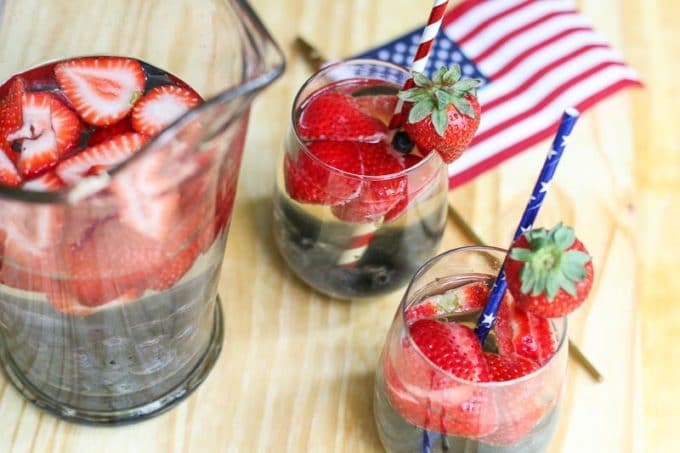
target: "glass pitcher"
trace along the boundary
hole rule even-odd
[[[249,5],[243,0],[184,0],[103,2],[95,9],[87,0],[0,0],[0,81],[4,85],[14,75],[35,67],[33,74],[47,73],[54,66],[45,64],[81,56],[126,56],[140,61],[147,79],[176,76],[197,91],[206,101],[182,115],[128,159],[105,172],[95,173],[68,187],[50,193],[0,186],[0,363],[10,381],[29,401],[67,420],[90,423],[120,423],[140,420],[163,412],[192,392],[205,378],[221,352],[222,322],[217,286],[237,183],[250,105],[257,93],[276,79],[284,70],[283,54]]]

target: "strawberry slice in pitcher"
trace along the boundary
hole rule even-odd
[[[23,79],[19,78],[15,78],[9,87],[5,96],[0,98],[0,151],[16,166],[18,159],[18,155],[13,146],[12,141],[8,139],[9,135],[19,129],[23,123],[23,106],[22,101],[25,90],[25,85]],[[16,185],[18,172],[7,169],[0,155],[0,184],[8,180],[7,185]],[[8,171],[11,174],[16,174],[16,176],[1,176]]]
[[[65,96],[84,121],[92,125],[103,127],[113,124],[127,116],[131,111],[134,105],[143,94],[146,81],[144,70],[139,62],[132,59],[116,57],[90,57],[76,59],[60,63],[54,67],[54,72],[57,80]]]
[[[92,170],[101,171],[111,168],[123,162],[135,153],[141,149],[148,139],[146,136],[135,133],[126,133],[113,138],[94,146],[87,148],[73,156],[61,162],[56,168],[56,173],[62,180],[68,184],[74,184],[87,175],[92,173]]]
[[[22,124],[20,128],[7,136],[8,141],[19,143],[20,149],[20,155],[18,161],[18,169],[24,178],[31,178],[41,174],[57,165],[59,159],[63,157],[77,145],[80,139],[81,131],[81,123],[76,114],[67,107],[54,94],[39,92],[26,92],[22,98]]]
[[[132,126],[138,132],[149,136],[156,135],[178,118],[192,108],[200,104],[202,100],[196,93],[185,88],[169,85],[163,85],[150,90],[145,96],[141,98],[132,111]]]

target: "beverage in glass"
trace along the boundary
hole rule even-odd
[[[381,441],[388,452],[540,452],[546,450],[556,429],[559,415],[559,404],[564,385],[567,355],[566,336],[566,318],[549,319],[536,317],[518,309],[508,294],[503,300],[496,324],[483,349],[478,351],[478,340],[472,330],[505,255],[504,250],[488,247],[465,247],[447,252],[426,263],[414,276],[397,311],[387,337],[377,369],[374,398],[374,414]]]
[[[410,75],[403,67],[375,60],[349,60],[327,66],[314,75],[302,86],[293,103],[290,131],[285,140],[283,157],[279,165],[274,200],[274,234],[280,252],[295,274],[312,287],[331,296],[345,299],[381,295],[404,285],[419,266],[436,253],[444,230],[448,187],[446,166],[435,151],[423,156],[417,148],[399,141],[405,137],[387,129],[397,101],[397,93]]]

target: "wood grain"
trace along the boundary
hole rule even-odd
[[[286,52],[289,64],[287,74],[261,96],[254,106],[236,207],[220,285],[225,312],[226,341],[219,364],[197,393],[168,414],[138,425],[112,429],[91,428],[67,424],[36,410],[0,377],[0,452],[178,452],[303,451],[380,452],[370,405],[376,360],[400,294],[369,301],[347,303],[328,299],[309,290],[287,270],[275,250],[271,234],[271,191],[289,106],[296,89],[308,75],[307,65],[291,50],[295,35],[303,34],[331,57],[347,56],[402,33],[424,21],[430,0],[287,0],[253,0],[253,4]],[[631,451],[673,451],[677,440],[680,370],[680,353],[670,343],[680,332],[680,307],[673,303],[680,291],[680,282],[674,274],[680,263],[680,140],[673,103],[680,99],[676,79],[680,41],[676,28],[680,5],[672,0],[578,0],[579,7],[640,72],[647,88],[619,94],[586,113],[577,127],[539,221],[547,225],[561,219],[576,226],[595,258],[597,279],[589,304],[571,319],[570,334],[607,377],[603,384],[594,384],[583,371],[570,364],[566,399],[552,452]],[[120,53],[153,55],[157,64],[170,68],[204,91],[217,89],[229,62],[215,61],[215,47],[225,35],[217,29],[216,1],[162,0],[73,1],[7,0],[0,30],[0,79],[38,61],[76,52],[89,53],[115,49]],[[451,200],[486,240],[501,245],[507,244],[548,144],[541,144],[452,193]],[[450,225],[441,249],[462,245],[463,237]],[[187,8],[204,8],[204,14],[187,14]]]

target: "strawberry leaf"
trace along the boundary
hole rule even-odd
[[[455,64],[443,75],[442,81],[448,84],[452,85],[460,79],[461,74],[461,70],[459,64]]]
[[[443,82],[443,78],[447,71],[446,67],[445,66],[441,66],[434,75],[432,81],[435,84],[440,84]]]
[[[575,234],[573,228],[565,227],[559,224],[551,231],[550,235],[555,243],[560,249],[565,250],[570,247],[574,243],[575,239]]]
[[[481,83],[481,79],[463,79],[455,83],[454,88],[462,93],[468,92],[470,90],[478,87]]]
[[[546,283],[546,287],[545,287],[548,298],[548,300],[553,300],[559,290],[561,281],[560,277],[562,277],[557,273],[551,273],[547,274]]]
[[[445,90],[439,89],[435,91],[435,95],[437,99],[437,107],[439,110],[446,111],[446,107],[451,103],[451,97]]]
[[[469,101],[464,98],[460,97],[452,97],[453,104],[460,113],[475,119],[475,113],[473,108]]]
[[[517,247],[513,247],[510,252],[510,257],[515,260],[520,261],[526,262],[530,260],[532,256],[531,250]]]
[[[439,136],[444,136],[445,131],[448,124],[448,115],[446,110],[435,109],[432,113],[432,122],[434,127]]]
[[[430,87],[433,83],[422,73],[414,71],[413,73],[412,71],[412,77],[417,87]]]
[[[416,123],[428,117],[432,112],[435,106],[433,99],[427,99],[414,104],[409,113],[408,121],[411,123]]]
[[[576,283],[584,280],[587,275],[585,265],[592,259],[588,254],[578,250],[569,250],[576,240],[574,232],[572,228],[559,224],[550,230],[538,229],[526,232],[524,236],[529,243],[530,249],[513,247],[510,252],[510,258],[524,263],[520,272],[521,287],[520,291],[525,294],[531,293],[534,297],[544,293],[549,301],[552,301],[561,289],[574,296],[576,295]]]

